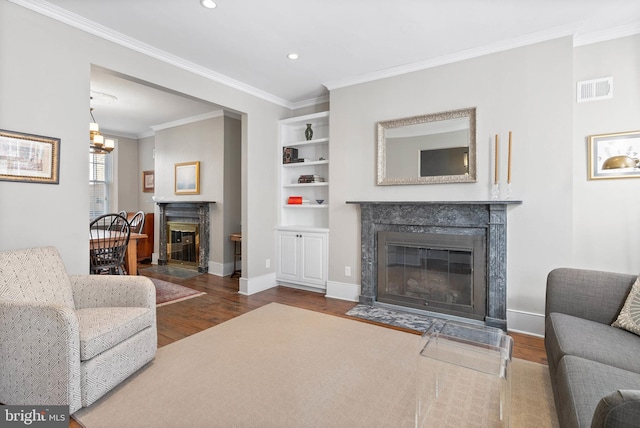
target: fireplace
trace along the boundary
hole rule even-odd
[[[506,330],[506,302],[507,298],[506,269],[507,243],[506,236],[507,206],[521,204],[521,201],[399,202],[346,202],[360,205],[361,217],[361,293],[359,299],[362,304],[388,306],[447,318],[462,317]]]
[[[210,245],[210,204],[216,202],[158,202],[160,222],[159,229],[159,265],[175,264],[183,267],[195,269],[202,273],[207,273],[208,269]]]
[[[378,232],[378,264],[377,298],[378,302],[424,310],[443,312],[452,315],[484,320],[486,305],[486,257],[484,229],[474,229],[472,234],[442,233],[413,233],[386,231]]]

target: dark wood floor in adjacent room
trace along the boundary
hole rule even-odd
[[[163,346],[184,338],[265,305],[274,302],[347,318],[356,319],[345,315],[357,303],[328,298],[322,294],[280,286],[249,296],[238,294],[239,278],[219,277],[209,274],[203,274],[188,279],[184,279],[145,271],[141,264],[139,274],[175,283],[208,293],[202,296],[157,308],[158,338],[158,345]],[[544,364],[547,362],[542,338],[515,333],[510,333],[514,340],[514,357]],[[82,428],[73,419],[69,427]],[[363,322],[375,323],[357,319]]]

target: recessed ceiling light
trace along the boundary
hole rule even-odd
[[[299,55],[296,53],[289,53],[287,56],[287,58],[291,60],[295,60],[299,58]]]
[[[201,0],[200,2],[202,6],[206,8],[213,9],[217,7],[217,4],[212,0]]]

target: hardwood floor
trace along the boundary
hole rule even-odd
[[[171,343],[221,323],[272,302],[284,304],[346,318],[355,319],[344,315],[357,303],[328,298],[321,294],[280,286],[249,296],[238,294],[238,278],[219,277],[205,273],[189,279],[181,279],[176,277],[147,272],[141,264],[139,274],[164,280],[206,292],[206,295],[157,308],[158,346],[164,346]],[[514,339],[514,357],[545,364],[547,362],[542,338],[515,333],[510,333]],[[75,421],[71,420],[70,428],[82,428]],[[412,331],[384,325],[386,327],[418,334]],[[358,320],[374,324],[374,322]]]

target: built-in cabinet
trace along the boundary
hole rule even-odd
[[[278,281],[325,290],[328,273],[328,230],[329,174],[329,112],[322,112],[283,120],[279,122],[279,148],[281,157],[280,170],[279,215],[279,225],[276,229],[277,255],[278,259],[276,273]]]
[[[277,269],[277,275],[280,280],[297,284],[318,288],[325,288],[326,284],[327,260],[327,233],[322,233],[298,231],[292,231],[280,230],[278,233],[278,249],[279,259]]]

